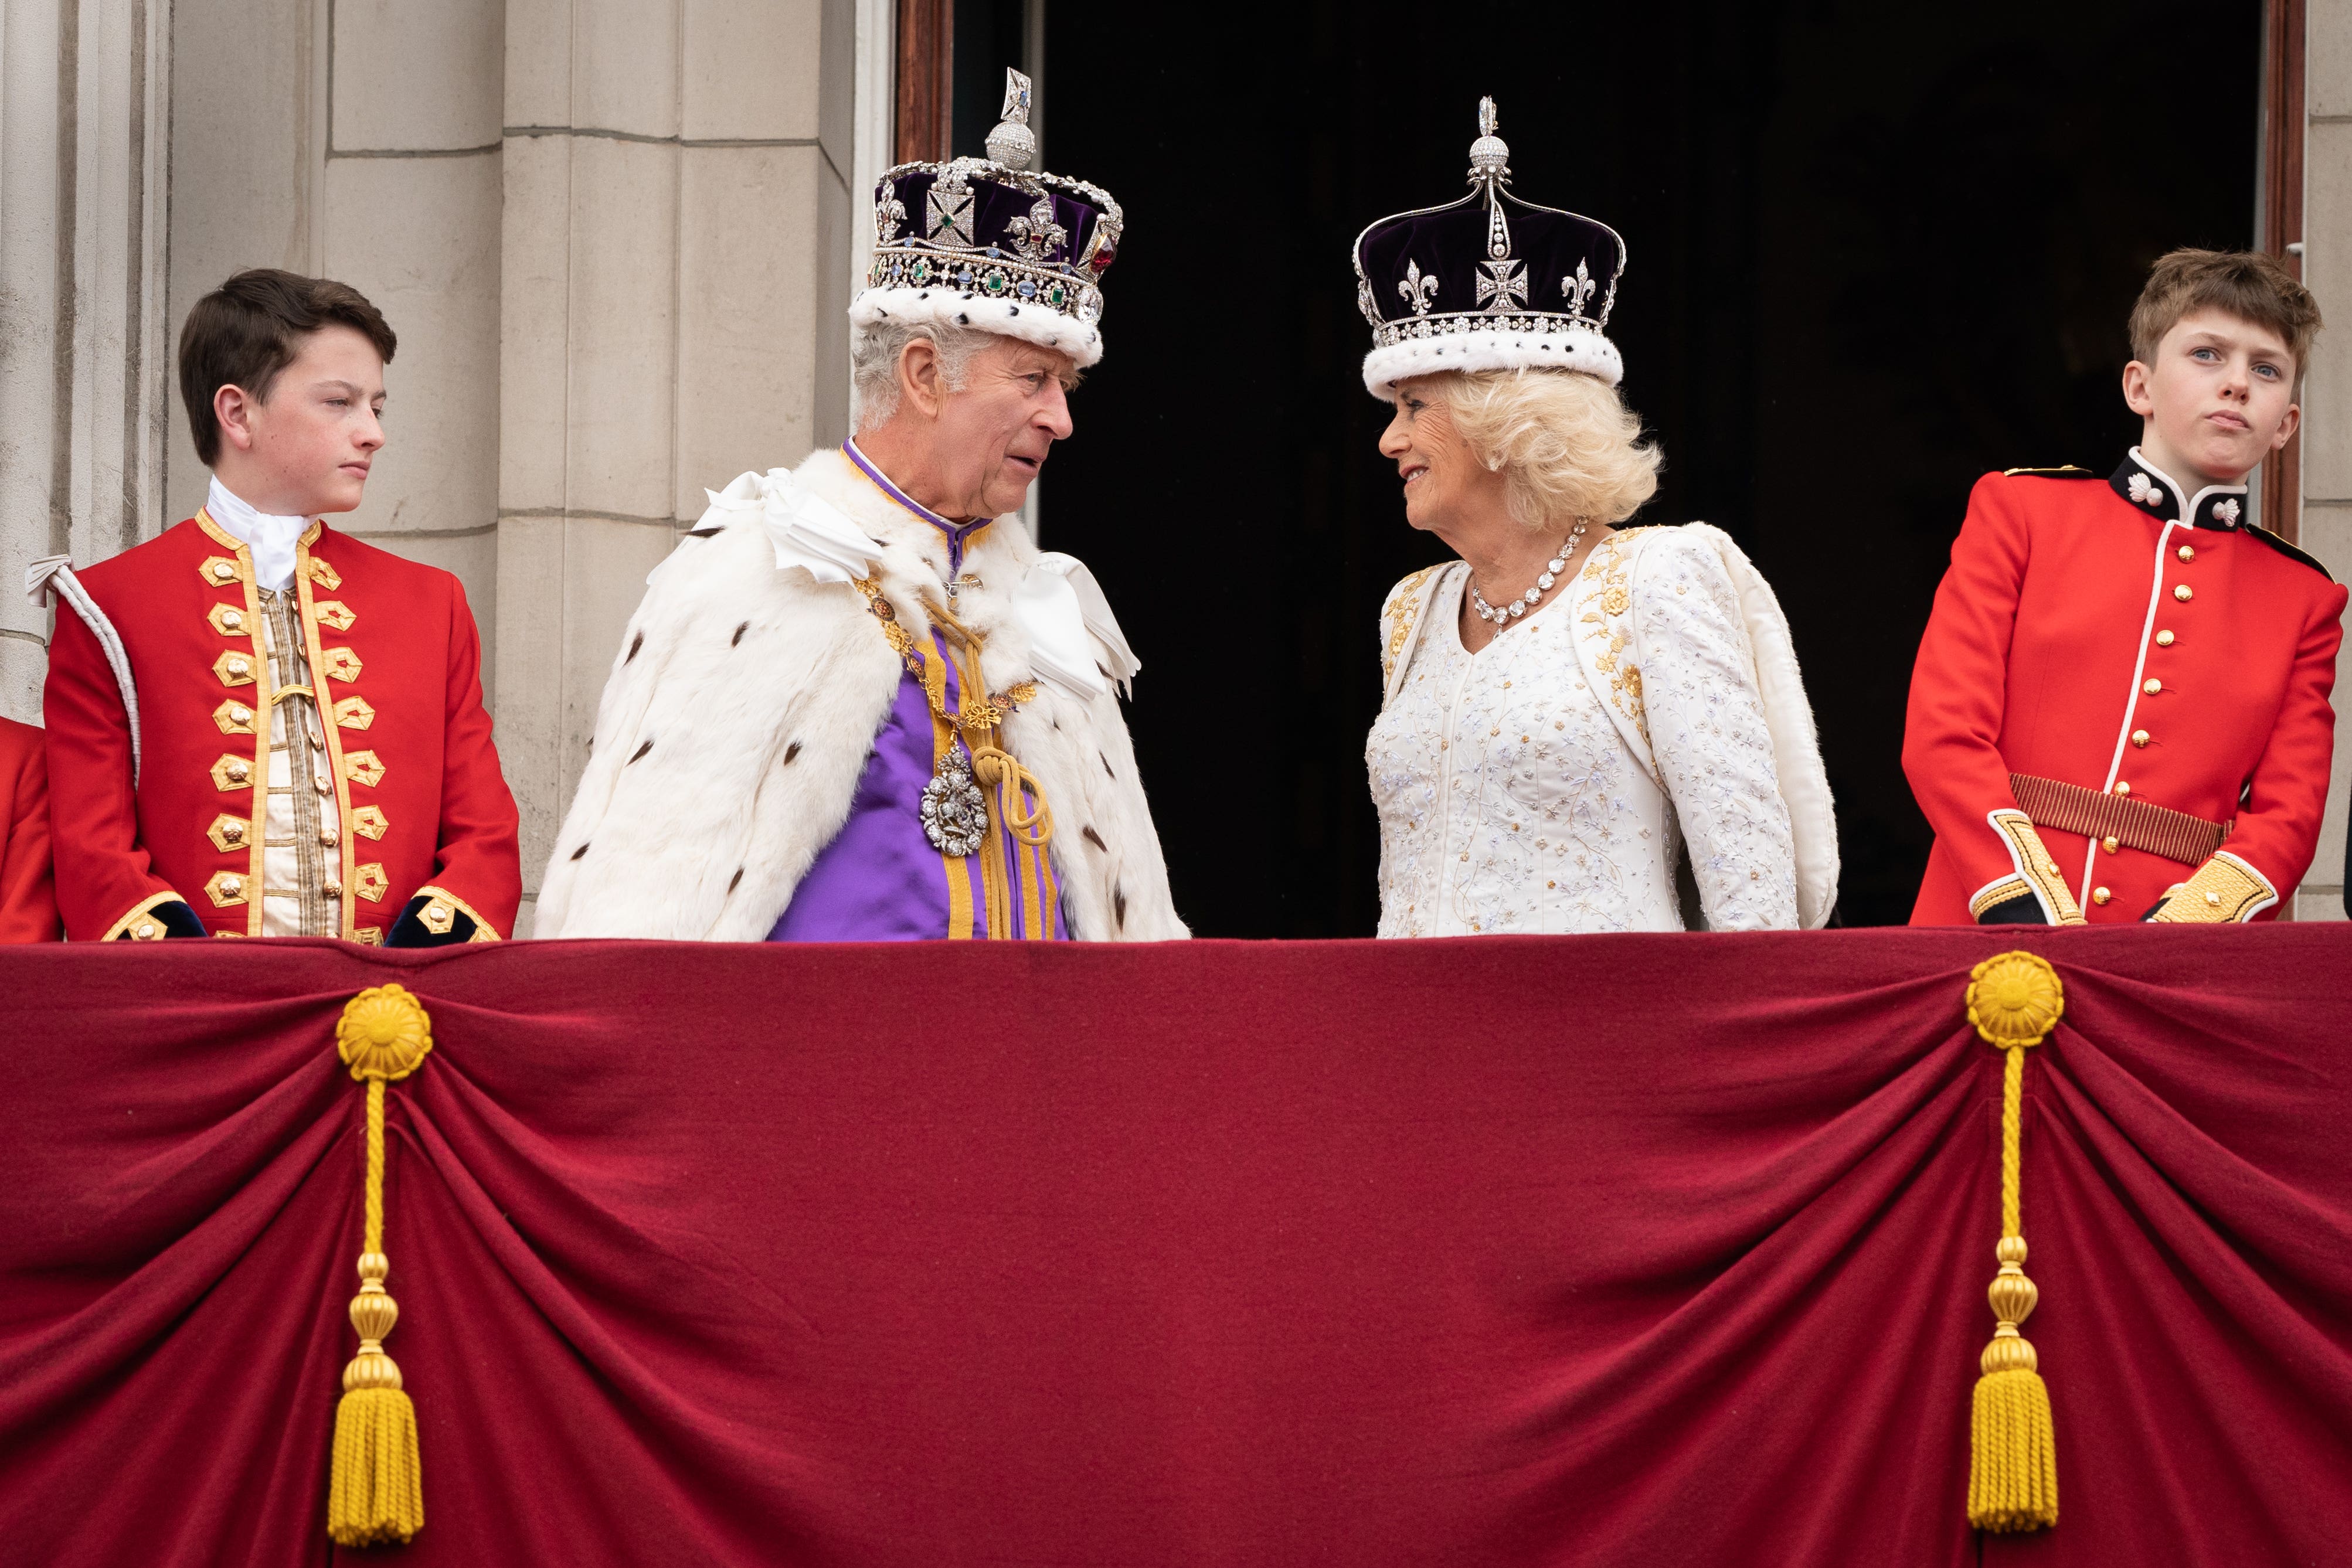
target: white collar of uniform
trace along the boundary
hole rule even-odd
[[[281,592],[292,584],[299,541],[310,526],[311,519],[299,516],[289,517],[262,514],[226,487],[216,476],[212,477],[205,509],[215,523],[247,546],[253,556],[257,585],[263,589]]]

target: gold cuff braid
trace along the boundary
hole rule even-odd
[[[2203,862],[2189,880],[2173,887],[2150,919],[2157,923],[2209,924],[2242,922],[2279,901],[2276,889],[2246,862],[2226,852],[2218,852]]]
[[[150,895],[135,905],[110,927],[102,940],[113,940],[126,937],[132,940],[162,940],[166,935],[163,923],[152,917],[152,911],[166,904],[186,902],[175,891],[166,891]]]
[[[492,942],[501,940],[503,936],[477,909],[457,894],[438,884],[428,883],[417,889],[412,898],[422,896],[430,901],[423,922],[438,934],[447,928],[446,911],[452,909],[464,914],[474,922],[476,929],[469,940],[473,942]],[[431,915],[435,904],[445,906],[442,920],[437,926]]]
[[[2032,821],[2022,810],[2005,809],[1989,813],[1988,822],[2006,841],[2019,876],[2037,896],[2054,925],[2080,925],[2087,923],[2071,891],[2062,878],[2059,867],[2042,843]]]

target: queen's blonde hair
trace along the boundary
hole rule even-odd
[[[1655,444],[1641,443],[1642,423],[1612,386],[1581,372],[1543,368],[1439,373],[1423,379],[1423,395],[1440,403],[1478,462],[1505,476],[1507,508],[1514,519],[1531,529],[1560,527],[1579,517],[1607,525],[1627,520],[1655,494],[1663,455]]]

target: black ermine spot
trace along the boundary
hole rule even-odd
[[[802,748],[802,743],[795,741],[789,745],[788,748],[783,760],[786,765],[790,765],[796,758]]]
[[[633,661],[641,648],[644,639],[643,632],[639,632],[634,636],[628,653],[625,658],[625,664]]]
[[[745,868],[740,866],[730,878],[727,890],[730,894],[735,890],[743,876]]]
[[[1119,927],[1123,932],[1126,902],[1122,889],[1115,887],[1114,895],[1115,915]]]
[[[1106,770],[1107,776],[1116,779],[1116,775],[1108,760],[1107,756],[1098,753]]]
[[[572,852],[570,858],[572,862],[578,862],[584,856],[590,847],[588,842],[584,841]]]
[[[628,760],[628,764],[633,764],[647,754],[653,747],[653,741],[648,739],[642,744]]]
[[[738,646],[748,630],[749,623],[747,620],[737,627],[730,640],[730,646]]]
[[[1107,852],[1107,843],[1090,824],[1082,829],[1083,836],[1097,848]]]

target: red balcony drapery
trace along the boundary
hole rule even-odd
[[[805,947],[547,943],[415,956],[306,942],[0,950],[8,1022],[0,1202],[0,1556],[29,1564],[323,1562],[328,1449],[360,1236],[360,1092],[334,1062],[334,1020],[356,990],[396,978],[431,1010],[435,1053],[391,1094],[387,1247],[402,1321],[388,1345],[416,1400],[425,1477],[425,1531],[380,1560],[415,1563],[959,1563],[2329,1562],[2352,1530],[2352,929],[1849,933],[1375,944]],[[2058,966],[2067,1012],[2028,1065],[2023,1209],[2042,1304],[2028,1323],[2055,1407],[2062,1513],[2054,1531],[1980,1541],[1965,1524],[1969,1391],[1990,1326],[2000,1063],[1961,1013],[1969,965],[2021,945]]]

